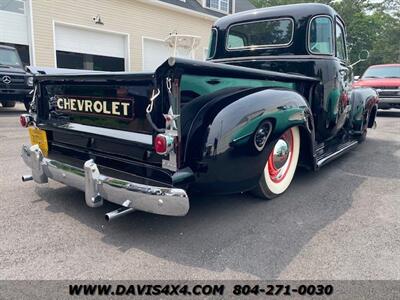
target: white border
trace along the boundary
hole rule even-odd
[[[56,45],[55,29],[56,25],[61,25],[68,26],[91,31],[97,31],[105,33],[120,35],[125,36],[125,72],[130,72],[131,68],[131,63],[130,65],[131,59],[130,60],[131,55],[130,38],[130,34],[125,32],[121,32],[104,29],[83,25],[70,23],[61,21],[57,21],[53,19],[52,21],[53,39],[53,53],[54,65],[57,69]]]

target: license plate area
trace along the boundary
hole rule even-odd
[[[48,143],[47,136],[45,131],[38,128],[33,127],[29,127],[29,132],[30,140],[32,145],[36,145],[37,144],[41,150],[44,156],[48,157]]]

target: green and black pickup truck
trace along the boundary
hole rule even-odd
[[[221,18],[213,25],[208,62],[171,58],[152,73],[107,73],[64,75],[40,75],[35,78],[32,114],[21,116],[21,124],[29,128],[32,145],[22,147],[22,157],[32,171],[32,175],[23,176],[23,181],[32,180],[38,183],[46,183],[49,178],[84,191],[87,206],[98,207],[106,200],[121,205],[119,209],[105,215],[108,220],[139,210],[163,215],[184,216],[189,210],[189,195],[196,193],[221,194],[250,192],[259,197],[269,199],[283,194],[288,188],[299,166],[315,170],[355,147],[366,138],[367,129],[374,126],[378,100],[377,92],[369,88],[352,89],[353,74],[347,51],[345,23],[331,7],[320,4],[300,4],[250,11]]]

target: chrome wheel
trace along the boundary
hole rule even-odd
[[[268,173],[270,178],[273,182],[278,183],[282,181],[286,176],[291,164],[293,157],[293,136],[292,129],[290,129],[283,134],[279,140],[278,140],[269,156],[268,163]]]

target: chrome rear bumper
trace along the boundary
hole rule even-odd
[[[23,145],[22,152],[22,157],[27,166],[31,168],[32,172],[32,179],[39,184],[48,182],[48,178],[78,189],[85,192],[85,199],[88,206],[93,207],[98,207],[103,205],[103,199],[120,205],[127,208],[163,215],[176,216],[182,216],[186,215],[189,209],[189,199],[185,190],[181,189],[150,186],[109,177],[101,174],[93,160],[86,161],[82,169],[50,159],[45,158],[37,145],[29,147]]]

